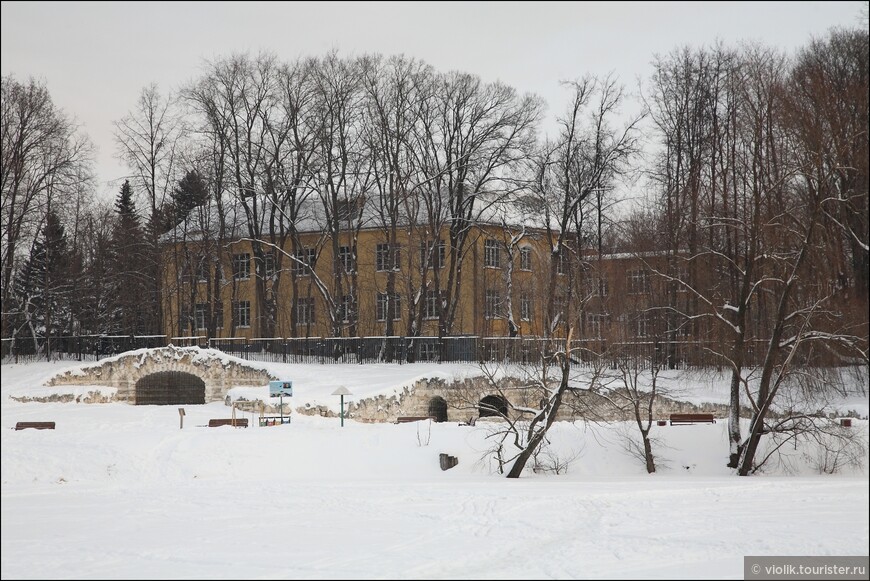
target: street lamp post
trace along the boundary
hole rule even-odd
[[[333,392],[332,395],[341,395],[341,406],[340,411],[341,427],[345,426],[344,425],[344,395],[352,395],[350,391],[344,386],[341,386]]]

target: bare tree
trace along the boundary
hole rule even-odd
[[[449,333],[456,315],[462,281],[462,264],[468,249],[467,242],[472,229],[486,211],[517,189],[516,173],[531,153],[541,106],[540,100],[531,96],[519,97],[512,88],[499,83],[485,84],[476,76],[460,73],[450,73],[436,77],[429,93],[418,104],[418,131],[414,142],[424,185],[420,189],[425,226],[421,257],[423,276],[421,292],[434,292],[439,297],[438,334],[443,336]],[[441,259],[440,235],[445,229],[449,238],[444,243],[444,264]],[[431,283],[427,282],[427,274],[431,274]]]
[[[26,83],[17,82],[12,76],[2,77],[2,100],[0,104],[0,127],[2,131],[2,149],[0,171],[0,190],[3,194],[0,209],[0,242],[2,289],[2,332],[4,337],[10,336],[13,328],[10,321],[13,311],[11,300],[13,275],[22,250],[29,248],[54,199],[54,208],[58,208],[68,199],[77,199],[76,192],[83,180],[89,179],[92,148],[87,138],[80,134],[74,121],[55,107],[46,87],[32,79]]]
[[[365,207],[372,182],[372,177],[366,145],[363,122],[364,107],[362,87],[362,66],[359,60],[341,60],[336,53],[330,53],[321,63],[316,77],[317,89],[317,118],[320,140],[314,186],[320,197],[322,208],[324,243],[329,244],[332,261],[332,284],[322,289],[330,291],[324,296],[333,336],[342,336],[346,324],[351,337],[356,335],[359,299],[357,277],[357,243],[359,230],[367,222]]]
[[[609,359],[616,362],[616,369],[612,371],[602,370],[598,385],[592,390],[607,403],[609,408],[628,418],[636,424],[642,442],[637,446],[634,439],[630,439],[629,449],[642,459],[648,473],[654,473],[656,469],[655,456],[653,452],[653,440],[650,435],[654,419],[653,410],[659,396],[663,395],[659,381],[660,361],[653,356],[645,361],[633,354],[606,353]]]
[[[811,157],[816,170],[817,187],[825,193],[822,237],[839,287],[846,288],[854,286],[857,296],[866,304],[870,282],[870,250],[868,202],[868,146],[870,139],[868,135],[868,93],[870,85],[868,69],[868,33],[866,28],[849,30],[834,29],[826,37],[814,40],[799,53],[785,89],[785,121],[807,157]]]
[[[261,244],[268,236],[270,227],[275,225],[268,218],[276,209],[269,196],[274,186],[266,169],[275,156],[269,152],[275,149],[269,129],[275,122],[275,117],[280,114],[275,87],[278,75],[278,66],[274,56],[263,53],[255,57],[236,55],[210,63],[202,79],[186,92],[190,103],[209,125],[222,160],[227,178],[225,183],[226,191],[244,217],[244,222],[253,255],[256,300],[253,318],[256,333],[262,336],[272,336],[276,322],[268,317],[265,268],[266,262]]]
[[[566,288],[560,289],[559,272],[570,272],[570,264],[578,265],[583,259],[582,241],[590,204],[597,201],[596,193],[610,185],[614,179],[626,172],[629,163],[638,150],[638,125],[642,116],[631,117],[621,128],[612,127],[625,99],[624,91],[611,76],[601,80],[592,77],[568,84],[573,94],[566,114],[559,119],[560,132],[556,141],[544,145],[535,164],[535,188],[530,201],[543,207],[543,224],[552,247],[549,267],[545,329],[546,335],[553,335],[561,322],[567,327],[572,325],[572,321],[562,321],[564,305],[570,305],[576,290],[570,280]],[[563,297],[562,305],[557,305],[557,296]]]
[[[523,368],[525,376],[514,381],[506,381],[500,378],[497,368],[483,367],[483,371],[496,395],[477,402],[469,402],[479,407],[482,415],[497,416],[502,421],[491,429],[488,437],[493,443],[490,453],[496,457],[501,472],[507,471],[507,478],[519,478],[530,460],[534,459],[546,442],[547,433],[563,409],[576,411],[581,409],[576,400],[582,398],[581,392],[587,392],[600,383],[599,378],[600,367],[589,370],[581,374],[574,373],[573,363],[580,358],[583,347],[572,345],[572,331],[566,340],[553,340],[543,344],[535,365]]]
[[[316,157],[320,149],[320,136],[316,113],[317,99],[317,87],[316,78],[318,63],[313,59],[304,59],[281,67],[279,74],[279,104],[281,112],[269,129],[271,139],[269,173],[274,184],[269,190],[273,198],[270,214],[269,242],[283,249],[289,239],[291,256],[302,256],[303,249],[300,237],[300,228],[312,219],[309,201],[314,193],[312,183],[313,175],[316,171]],[[289,270],[291,289],[291,305],[301,296],[301,276],[304,270],[295,263],[289,264],[282,259],[283,253],[277,253],[273,281],[269,288],[269,307],[277,310],[282,282]],[[295,336],[297,332],[297,310],[291,306],[289,320],[291,336]]]
[[[417,61],[403,57],[370,57],[364,64],[363,82],[366,95],[365,104],[367,111],[365,116],[367,149],[371,157],[370,161],[375,197],[371,202],[374,222],[383,235],[384,245],[380,246],[379,264],[386,272],[386,283],[383,289],[386,306],[384,333],[387,338],[396,334],[395,319],[401,308],[400,277],[403,254],[399,236],[403,229],[413,230],[418,219],[411,199],[421,183],[413,148],[415,134],[417,105],[433,74],[429,67]],[[413,279],[409,277],[404,281],[409,290],[406,299],[412,304],[415,289]],[[385,339],[386,359],[391,360],[390,339]],[[411,248],[405,248],[405,260],[410,258]],[[416,312],[412,307],[409,320],[415,319]]]
[[[145,232],[150,252],[146,255],[148,282],[148,312],[152,313],[153,318],[149,325],[151,333],[163,331],[162,298],[162,257],[158,239],[168,228],[166,211],[176,177],[177,145],[184,132],[181,119],[176,110],[175,99],[172,95],[162,96],[156,83],[143,88],[133,110],[125,117],[115,122],[115,138],[118,150],[118,156],[131,170],[130,177],[134,190],[144,195],[146,206],[146,223]]]
[[[746,476],[757,468],[752,462],[764,435],[770,432],[765,424],[780,387],[795,373],[814,374],[807,340],[843,355],[848,351],[866,360],[860,335],[837,323],[838,300],[805,278],[812,272],[826,272],[824,252],[819,252],[820,227],[827,194],[819,185],[828,181],[815,156],[790,137],[783,112],[787,111],[787,61],[780,53],[752,45],[736,56],[724,50],[711,54],[680,53],[678,60],[660,69],[672,76],[660,76],[655,115],[665,144],[662,163],[662,223],[671,247],[668,265],[651,267],[667,284],[687,293],[688,301],[680,304],[671,299],[667,306],[687,326],[706,319],[714,324],[697,332],[705,332],[712,341],[709,348],[731,368],[731,411],[729,419],[730,465]],[[754,409],[749,437],[741,438],[739,409],[742,393]],[[760,366],[758,377],[754,375],[755,364]],[[693,109],[680,110],[688,102]],[[686,69],[686,62],[698,64]]]

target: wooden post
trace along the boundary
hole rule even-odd
[[[180,418],[180,429],[183,429],[183,420],[185,415],[185,411],[184,408],[178,408],[178,410]]]

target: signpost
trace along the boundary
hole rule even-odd
[[[283,424],[283,396],[286,395],[291,398],[293,394],[292,381],[288,380],[269,381],[270,397],[279,397],[280,415],[280,420],[282,426]]]
[[[341,395],[341,410],[340,414],[341,422],[341,427],[345,426],[344,425],[344,395],[352,395],[350,391],[344,386],[341,386],[333,392],[332,395]]]

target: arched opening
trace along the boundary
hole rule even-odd
[[[478,406],[480,417],[502,417],[507,416],[508,402],[504,397],[497,395],[490,395],[481,399]]]
[[[447,404],[446,400],[438,396],[434,396],[429,400],[428,409],[428,413],[429,417],[433,418],[435,422],[444,422],[448,421]]]
[[[137,381],[135,389],[135,405],[166,405],[205,404],[205,384],[203,380],[193,374],[175,371],[164,371],[150,374]]]

